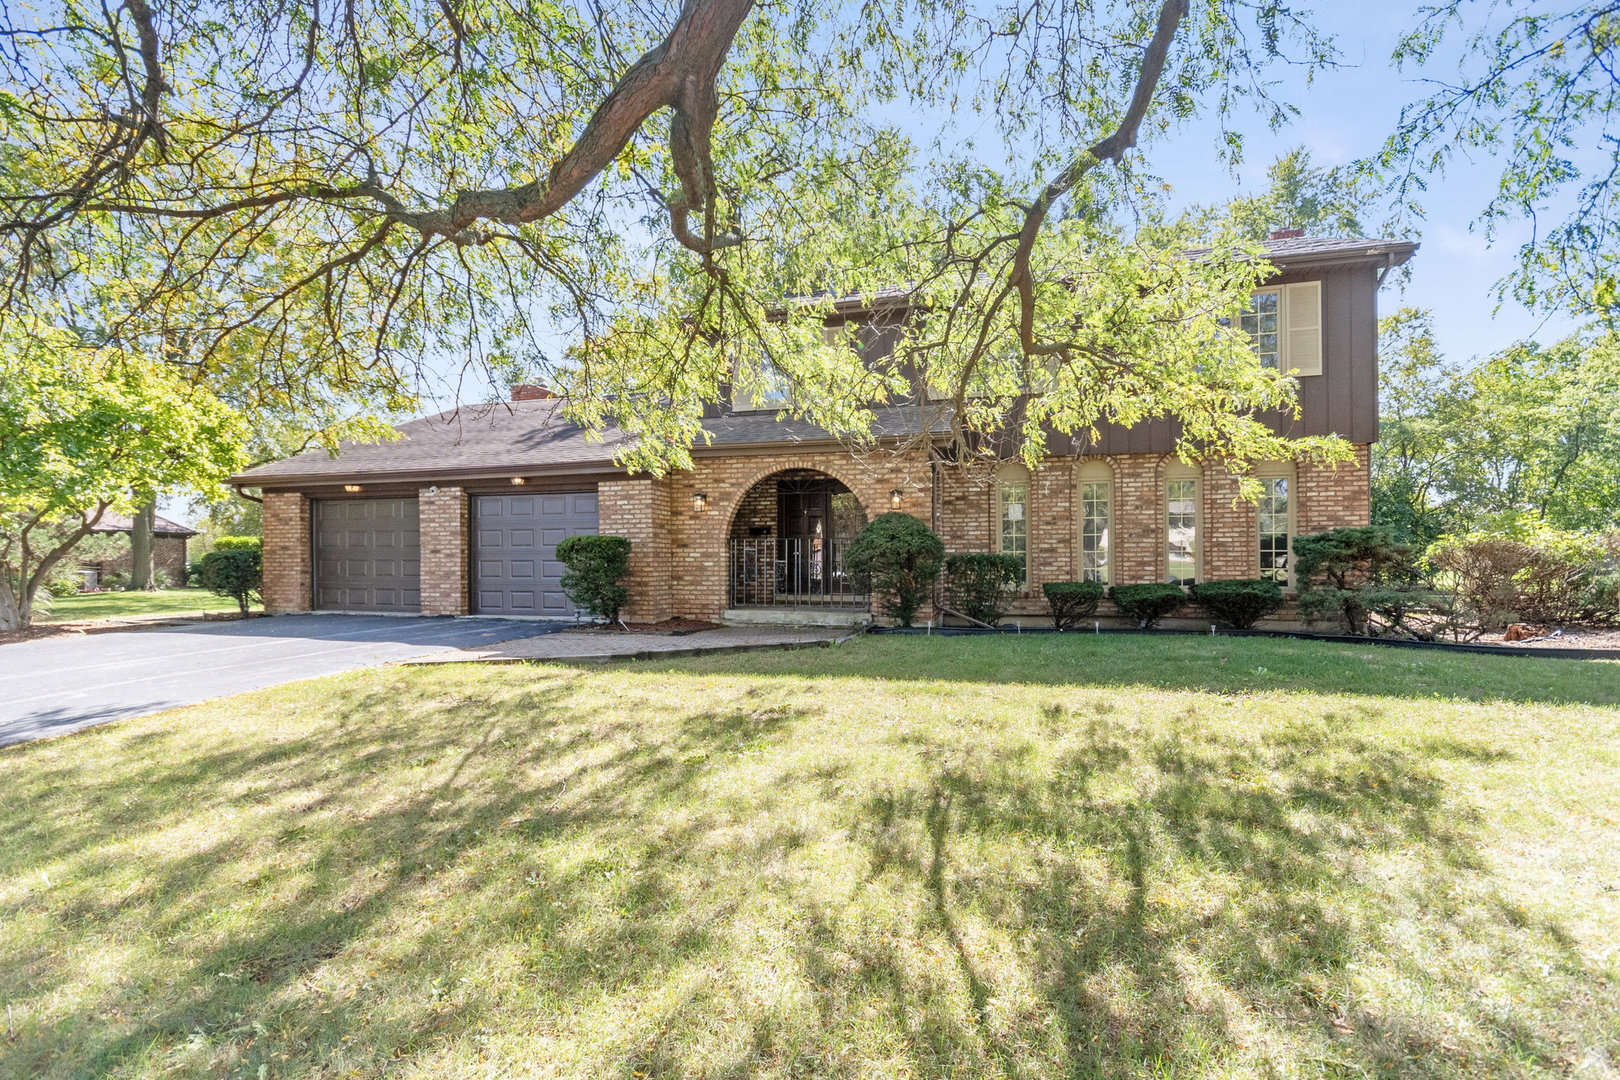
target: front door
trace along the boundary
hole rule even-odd
[[[825,481],[794,483],[783,481],[779,487],[779,550],[777,591],[788,595],[796,601],[825,595],[829,557],[831,494]]]

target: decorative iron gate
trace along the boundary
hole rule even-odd
[[[865,608],[868,597],[858,592],[843,566],[841,546],[827,536],[787,537],[734,538],[730,542],[730,607],[810,606]]]

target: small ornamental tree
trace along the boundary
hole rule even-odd
[[[1004,617],[1012,592],[1023,578],[1024,562],[1020,557],[1001,554],[957,554],[947,559],[945,565],[949,595],[952,606],[971,619],[994,626]]]
[[[1080,619],[1094,614],[1106,589],[1100,582],[1091,581],[1048,582],[1041,588],[1049,606],[1054,627],[1060,631],[1070,628]]]
[[[907,513],[890,512],[874,517],[844,550],[844,565],[859,590],[873,597],[881,605],[882,613],[906,627],[912,626],[918,611],[927,600],[937,579],[944,556],[943,542],[925,523]]]
[[[1340,622],[1348,633],[1364,636],[1376,631],[1411,632],[1406,620],[1419,608],[1431,608],[1437,598],[1415,565],[1410,547],[1395,541],[1390,530],[1382,525],[1339,529],[1294,538],[1295,569],[1301,584],[1299,611],[1308,623],[1329,618]]]
[[[1180,586],[1166,582],[1118,586],[1110,589],[1110,595],[1122,615],[1136,620],[1141,628],[1150,629],[1163,617],[1177,610],[1186,603],[1187,596]]]
[[[616,621],[629,596],[628,590],[617,583],[627,575],[631,544],[625,537],[586,535],[566,538],[556,546],[556,557],[568,568],[559,583],[574,604],[609,623]]]
[[[1218,621],[1233,629],[1248,630],[1260,619],[1277,611],[1283,604],[1282,590],[1278,583],[1269,579],[1238,579],[1199,582],[1192,585],[1190,591],[1192,598],[1202,606]]]
[[[261,599],[262,590],[262,540],[258,537],[221,536],[214,542],[214,549],[203,557],[199,565],[201,584],[219,595],[232,597],[238,601],[240,613],[247,614],[250,601]]]

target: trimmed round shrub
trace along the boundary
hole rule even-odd
[[[259,599],[262,589],[262,538],[223,536],[215,540],[213,550],[204,555],[199,564],[199,580],[202,586],[221,596],[228,596],[237,600],[241,613],[247,613],[250,601]]]
[[[566,538],[556,546],[556,557],[568,568],[560,580],[561,587],[575,605],[610,623],[616,620],[629,597],[628,590],[617,583],[627,575],[631,543],[626,537],[585,535]]]
[[[1192,598],[1202,606],[1218,621],[1233,629],[1244,630],[1251,628],[1258,620],[1277,611],[1283,605],[1283,593],[1278,583],[1269,579],[1209,580],[1193,584],[1190,590]]]
[[[1163,617],[1177,610],[1185,604],[1187,596],[1180,586],[1170,583],[1148,583],[1138,585],[1116,586],[1109,590],[1109,595],[1113,599],[1121,614],[1137,621],[1142,628],[1151,628]]]
[[[1048,582],[1041,587],[1049,606],[1054,627],[1061,632],[1073,626],[1078,620],[1094,614],[1105,591],[1104,585],[1095,581]]]
[[[844,550],[844,566],[860,591],[873,597],[884,614],[907,628],[912,625],[918,612],[929,597],[939,574],[944,555],[943,542],[924,522],[908,514],[889,512],[872,519]]]
[[[994,626],[1005,616],[1012,593],[1023,577],[1024,563],[1018,556],[976,553],[952,555],[944,562],[951,607],[970,618]]]

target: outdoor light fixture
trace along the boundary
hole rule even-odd
[[[891,508],[895,509],[899,509],[902,503],[903,493],[901,489],[895,488],[890,491],[890,496]]]
[[[707,503],[707,496],[703,493],[694,493],[692,497],[692,508],[694,512],[701,512],[705,511]]]
[[[353,493],[360,492],[362,489],[361,485],[355,484],[345,484],[342,489],[346,492]]]
[[[512,477],[510,482],[514,485],[522,485],[526,483],[526,479],[522,477]]]

